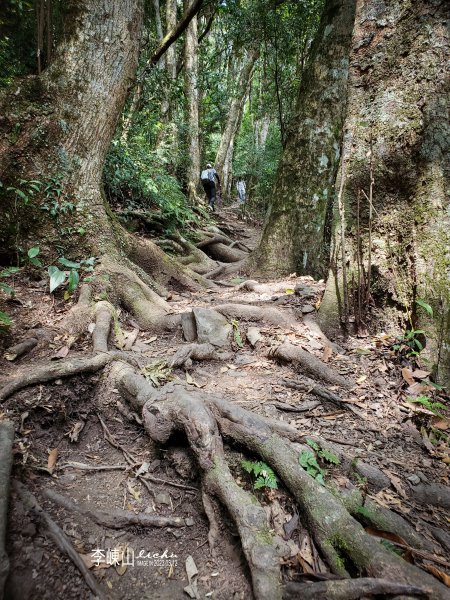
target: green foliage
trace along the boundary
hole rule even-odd
[[[321,448],[316,442],[310,439],[305,440],[309,446],[314,450],[319,457],[326,461],[335,465],[339,465],[340,461],[338,457],[333,453],[325,448]]]
[[[155,150],[142,135],[134,137],[127,143],[120,140],[114,141],[107,156],[104,173],[105,190],[109,201],[114,208],[121,210],[125,214],[130,211],[146,212],[149,218],[155,218],[155,222],[161,223],[167,233],[200,221],[191,208],[187,204],[186,198],[182,192],[180,184],[176,177],[168,173],[168,158],[164,146]]]
[[[412,326],[411,329],[406,330],[405,334],[402,337],[398,338],[398,343],[392,346],[393,350],[400,353],[405,352],[407,357],[414,357],[419,355],[423,350],[424,346],[419,336],[425,335],[425,331],[420,329],[415,330]]]
[[[28,262],[34,266],[38,267],[42,267],[42,263],[39,258],[37,258],[40,252],[40,248],[38,247],[31,247],[27,252],[27,258]]]
[[[25,205],[28,205],[35,193],[40,191],[41,187],[41,182],[37,180],[32,180],[20,179],[18,182],[18,187],[8,187],[6,191],[13,194],[17,200],[21,202]]]
[[[268,488],[273,489],[278,489],[278,480],[273,470],[266,464],[260,461],[252,461],[244,460],[240,463],[243,469],[255,478],[254,485],[254,489]]]
[[[237,320],[232,320],[231,323],[233,330],[233,336],[235,344],[240,348],[244,346],[239,328],[239,324]]]
[[[57,266],[53,265],[48,267],[48,273],[50,280],[50,293],[53,293],[58,287],[65,286],[67,287],[64,296],[65,300],[69,298],[77,288],[80,280],[80,270],[84,273],[92,273],[94,269],[95,257],[81,260],[77,262],[69,260],[64,257],[59,257],[58,262],[69,270],[60,270]]]
[[[416,299],[416,304],[425,310],[427,314],[431,317],[433,317],[433,310],[431,306],[423,300],[421,299]]]
[[[305,450],[300,453],[299,458],[299,463],[306,472],[311,476],[317,480],[320,484],[324,485],[324,478],[326,471],[320,467],[318,463],[315,454],[311,451]]]
[[[442,418],[446,418],[439,410],[445,410],[448,408],[443,403],[432,400],[428,395],[422,395],[415,398],[407,397],[407,402],[420,404],[435,415]]]

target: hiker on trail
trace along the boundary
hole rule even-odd
[[[245,203],[246,197],[246,188],[245,183],[242,177],[239,177],[236,185],[239,198],[239,201],[241,205]]]
[[[215,210],[216,191],[216,178],[218,186],[220,186],[220,180],[217,171],[213,167],[211,163],[206,164],[206,169],[201,172],[201,181],[206,194],[208,198],[208,205],[210,210],[213,211]]]

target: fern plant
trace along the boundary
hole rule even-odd
[[[240,463],[243,469],[250,474],[254,476],[255,480],[253,485],[255,489],[267,488],[274,489],[278,489],[278,480],[273,470],[268,465],[261,461],[252,461],[244,460]]]
[[[340,461],[338,457],[333,453],[325,448],[321,448],[316,442],[310,439],[305,440],[309,446],[314,450],[319,458],[321,458],[327,462],[331,463],[335,465],[339,465]]]
[[[306,470],[308,474],[314,478],[323,485],[325,484],[324,478],[326,473],[325,469],[322,469],[318,463],[315,454],[311,451],[305,450],[300,453],[299,458],[299,464]]]
[[[447,418],[439,410],[445,410],[448,408],[444,404],[440,402],[432,401],[430,397],[425,395],[421,395],[416,398],[408,397],[407,402],[420,404],[435,415],[441,418]]]

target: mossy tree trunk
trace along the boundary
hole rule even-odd
[[[27,198],[10,191],[5,196],[6,209],[2,214],[0,225],[1,241],[8,253],[18,242],[23,246],[39,244],[44,261],[55,255],[57,245],[68,255],[72,253],[104,254],[118,241],[108,213],[101,182],[104,160],[136,71],[143,20],[144,1],[140,0],[106,1],[78,0],[66,3],[65,33],[51,66],[38,77],[31,77],[18,83],[0,100],[2,119],[0,123],[1,141],[0,177],[4,185],[3,191],[10,187],[20,190]],[[30,187],[29,180],[38,180],[37,190]],[[20,231],[14,226],[20,221]]]
[[[413,326],[424,328],[427,334],[427,350],[435,361],[439,358],[442,378],[449,380],[448,362],[450,337],[449,318],[450,294],[449,250],[450,242],[449,191],[450,159],[449,80],[445,70],[449,54],[448,24],[450,16],[450,8],[446,2],[393,0],[388,3],[374,0],[370,3],[359,1],[352,44],[347,117],[345,126],[349,139],[345,187],[347,281],[350,287],[353,278],[355,295],[349,294],[350,305],[359,297],[362,304],[362,318],[368,300],[384,310],[380,318],[390,322],[400,313],[410,312]],[[335,290],[330,284],[323,306],[325,314],[334,303]],[[434,319],[427,318],[426,313],[414,302],[421,298],[433,307]],[[370,164],[373,172],[373,210],[369,226]],[[358,233],[358,194],[360,204]],[[358,260],[358,239],[360,248]]]
[[[354,20],[356,0],[327,0],[318,32],[311,51],[310,62],[304,74],[295,118],[287,133],[287,142],[279,169],[273,196],[271,200],[261,243],[255,257],[256,266],[261,271],[308,274],[320,277],[327,275],[331,234],[331,219],[334,194],[334,184],[339,164],[341,143],[346,104],[346,91],[348,72],[348,59]]]

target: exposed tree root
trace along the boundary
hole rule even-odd
[[[239,262],[248,257],[248,253],[242,251],[236,248],[232,248],[220,242],[216,242],[218,243],[211,244],[207,246],[206,250],[213,259],[228,263]]]
[[[172,358],[169,364],[173,368],[182,367],[188,360],[195,360],[199,361],[208,360],[228,360],[232,358],[232,353],[222,351],[211,344],[207,343],[201,344],[193,344],[180,348]]]
[[[89,571],[67,536],[53,520],[41,507],[38,503],[34,495],[30,492],[19,481],[13,481],[13,489],[21,499],[27,510],[31,512],[46,529],[55,542],[59,549],[64,553],[68,555],[80,572],[91,590],[100,600],[108,600],[107,594]]]
[[[199,274],[204,274],[209,272],[217,266],[217,263],[206,254],[200,248],[177,233],[171,235],[171,237],[181,248],[181,250],[184,255],[177,258],[178,262],[185,265],[188,265],[190,269]]]
[[[400,596],[415,596],[423,598],[428,598],[427,591],[423,588],[418,586],[399,583],[385,579],[363,578],[357,579],[349,579],[318,582],[312,584],[291,582],[286,585],[285,592],[283,596],[284,600],[295,600],[299,598],[302,600],[356,600],[367,595]]]
[[[214,397],[208,403],[216,407],[219,426],[222,433],[237,442],[251,449],[272,466],[295,497],[308,522],[310,531],[334,573],[345,577],[349,576],[348,569],[374,577],[383,577],[424,589],[431,599],[443,599],[448,597],[447,589],[431,576],[411,565],[384,547],[374,538],[366,533],[361,525],[351,516],[342,503],[298,465],[298,453],[266,424],[265,420],[241,408]]]
[[[231,319],[242,319],[246,321],[263,321],[269,323],[274,326],[290,328],[297,325],[297,321],[293,313],[286,311],[282,311],[276,308],[268,307],[261,307],[253,305],[243,304],[229,304],[214,305],[214,310]]]
[[[38,338],[30,337],[23,340],[23,341],[8,348],[4,354],[4,356],[7,360],[12,361],[29,352],[38,344]]]
[[[95,307],[95,315],[96,319],[95,324],[95,328],[92,334],[93,344],[93,349],[94,353],[99,352],[108,352],[108,339],[111,327],[111,323],[114,313],[114,307],[109,302],[103,301],[99,301]]]
[[[151,240],[127,234],[126,239],[127,246],[126,251],[128,258],[136,265],[140,267],[148,274],[154,275],[157,279],[158,283],[166,287],[170,284],[193,291],[198,291],[208,286],[208,283],[199,275],[188,268],[183,266],[176,260],[166,254],[155,244]]]
[[[10,474],[13,460],[12,455],[12,447],[14,439],[14,424],[9,421],[2,421],[0,424],[0,598],[3,598],[3,592],[5,583],[9,573],[9,560],[5,548],[5,540],[7,525],[7,515],[9,494],[10,482]]]
[[[91,509],[90,507],[82,504],[78,504],[66,497],[50,489],[45,489],[44,494],[48,499],[71,512],[76,512],[87,517],[99,525],[114,529],[120,529],[129,526],[137,525],[143,527],[182,527],[186,526],[185,518],[177,517],[167,517],[143,513],[137,514],[131,511],[117,510],[100,511]]]
[[[179,325],[180,321],[179,315],[171,314],[172,310],[169,304],[148,286],[142,280],[134,271],[123,265],[114,261],[108,257],[104,257],[102,264],[105,274],[109,277],[111,286],[111,291],[125,307],[134,316],[141,327],[156,330],[173,329]]]
[[[281,598],[281,586],[278,553],[267,520],[266,513],[255,498],[237,485],[225,460],[221,438],[218,431],[216,421],[203,401],[186,392],[183,387],[170,384],[164,392],[151,391],[154,402],[144,403],[143,412],[144,425],[153,441],[164,444],[175,430],[181,430],[185,432],[192,449],[204,474],[205,491],[214,495],[225,505],[236,524],[251,573],[255,597],[259,600],[270,598],[276,600]],[[138,408],[143,400],[142,396],[134,406]],[[124,380],[119,380],[118,385],[125,386]],[[128,398],[132,395],[132,389],[128,389]],[[137,390],[134,382],[133,390]]]
[[[433,545],[425,538],[417,533],[414,527],[407,522],[403,517],[379,505],[369,497],[364,495],[360,490],[355,489],[349,492],[342,493],[341,498],[348,511],[358,520],[364,524],[369,524],[378,529],[386,532],[390,532],[399,536],[414,548],[425,550],[432,552],[434,551]]]
[[[202,486],[202,501],[206,516],[207,516],[209,524],[208,539],[209,546],[211,555],[215,556],[218,543],[220,537],[220,533],[216,515],[215,513],[214,504],[212,499],[206,491],[204,486]]]
[[[66,359],[62,361],[46,363],[29,367],[9,381],[4,382],[0,390],[0,403],[13,394],[25,387],[81,373],[93,373],[101,369],[114,360],[128,360],[136,363],[136,359],[128,354],[120,352],[112,352],[108,353]]]
[[[340,375],[323,362],[310,353],[285,341],[284,343],[270,351],[270,356],[286,362],[291,362],[301,367],[301,369],[314,377],[322,380],[332,385],[337,385],[345,389],[351,389],[355,384],[350,378],[346,378]]]

